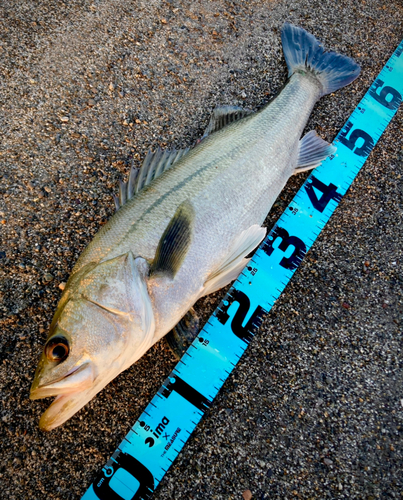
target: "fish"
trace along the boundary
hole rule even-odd
[[[198,299],[227,285],[237,277],[265,236],[264,219],[289,178],[294,174],[315,168],[328,156],[335,153],[336,148],[311,131],[301,137],[313,108],[319,98],[351,83],[360,74],[360,67],[349,57],[333,52],[327,52],[315,37],[299,27],[285,23],[281,33],[283,50],[288,70],[287,82],[278,95],[255,113],[232,105],[215,108],[203,137],[191,149],[148,152],[141,169],[132,168],[127,182],[121,182],[119,196],[115,198],[117,211],[95,236],[76,262],[59,303],[33,380],[30,399],[56,397],[38,421],[40,428],[49,431],[61,425],[85,405],[114,378],[133,364],[152,346],[165,336],[176,354],[197,334],[198,322],[192,307]]]

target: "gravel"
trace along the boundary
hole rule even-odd
[[[278,90],[287,76],[278,32],[286,20],[307,28],[331,48],[355,58],[362,67],[362,75],[352,85],[319,101],[306,129],[316,129],[324,139],[332,140],[402,38],[402,2],[309,0],[188,2],[180,0],[153,1],[10,1],[2,3],[0,19],[1,122],[0,169],[0,322],[1,452],[0,477],[2,499],[79,499],[174,366],[175,360],[163,342],[154,346],[141,360],[114,380],[99,395],[62,427],[48,434],[38,430],[38,419],[50,401],[29,401],[28,396],[34,372],[60,293],[79,254],[114,211],[112,197],[121,176],[126,176],[132,162],[139,165],[149,147],[191,145],[201,134],[215,105],[231,104],[256,109]],[[154,499],[377,499],[402,497],[403,367],[402,354],[402,229],[403,113],[400,109],[331,219],[265,321],[253,342],[155,493]],[[267,218],[266,225],[271,227],[306,177],[302,174],[291,179]],[[224,293],[220,292],[199,301],[196,308],[206,320]]]

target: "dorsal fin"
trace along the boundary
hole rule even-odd
[[[223,128],[227,125],[234,122],[239,120],[253,113],[251,110],[245,109],[235,106],[222,106],[215,108],[211,116],[210,121],[206,129],[202,138],[204,138],[213,133]]]
[[[132,165],[130,172],[128,182],[120,181],[119,190],[119,194],[114,196],[115,205],[117,210],[122,206],[143,188],[149,184],[153,180],[157,178],[166,170],[167,170],[183,156],[188,152],[190,148],[177,150],[177,149],[163,151],[160,147],[154,152],[148,151],[144,161],[140,168],[136,168]]]

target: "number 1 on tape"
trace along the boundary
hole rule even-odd
[[[143,500],[150,499],[156,487],[176,457],[240,358],[259,327],[263,316],[269,311],[353,181],[374,146],[396,112],[402,100],[403,86],[403,41],[394,53],[336,138],[337,153],[326,160],[311,174],[278,221],[198,336],[179,362],[82,498],[86,500]]]

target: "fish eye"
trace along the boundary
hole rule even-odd
[[[69,345],[67,339],[63,337],[54,337],[48,341],[45,347],[45,353],[48,359],[52,361],[60,361],[64,360],[67,356],[69,352]]]

